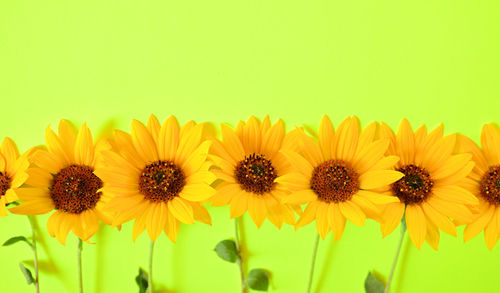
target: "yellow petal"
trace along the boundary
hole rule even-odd
[[[179,228],[179,222],[168,210],[168,214],[167,223],[164,230],[165,233],[170,240],[175,243],[176,241],[177,236]]]
[[[488,208],[484,211],[482,215],[478,217],[475,221],[467,225],[464,231],[463,238],[464,238],[464,242],[468,241],[476,236],[482,231],[483,231],[492,219],[493,216],[495,212],[496,208],[494,205],[488,205]]]
[[[384,221],[381,225],[381,230],[383,237],[385,237],[394,231],[394,230],[400,223],[403,217],[405,209],[405,205],[402,203],[389,203],[386,207],[382,216]]]
[[[174,160],[175,156],[177,152],[179,141],[179,125],[177,120],[174,116],[170,116],[163,124],[160,130],[158,145],[159,157],[163,160]]]
[[[70,160],[71,162],[74,158],[73,154],[75,143],[76,138],[75,137],[75,132],[76,132],[73,126],[69,121],[63,119],[59,121],[58,130],[58,134],[60,138],[61,143],[64,149]]]
[[[336,158],[341,159],[347,161],[352,161],[356,151],[358,143],[360,128],[358,119],[354,117],[346,118],[347,121],[345,127],[337,129],[336,138]]]
[[[329,205],[328,213],[330,218],[330,225],[333,231],[334,239],[336,241],[340,240],[344,230],[346,222],[346,218],[343,216],[338,203],[333,203]]]
[[[326,160],[332,159],[332,149],[334,136],[335,134],[333,126],[331,121],[328,116],[324,115],[321,121],[319,129],[318,137],[319,145],[325,159]]]
[[[47,213],[55,209],[55,207],[51,199],[38,199],[36,200],[31,200],[28,202],[22,203],[21,205],[11,208],[10,211],[15,214],[30,215],[39,215]]]
[[[267,216],[267,210],[263,199],[256,196],[249,196],[248,201],[248,209],[250,216],[258,228],[260,228],[264,221]]]
[[[237,162],[241,160],[245,157],[245,152],[240,140],[236,135],[232,129],[228,126],[224,124],[221,124],[221,129],[223,138],[223,142],[226,149],[228,153],[233,160]]]
[[[168,208],[171,213],[180,221],[186,224],[192,224],[194,223],[194,219],[192,207],[182,199],[178,197],[174,197],[171,201],[168,202]]]
[[[217,190],[216,191],[216,192],[208,201],[212,203],[212,206],[224,206],[228,204],[232,201],[233,197],[237,196],[241,191],[241,190],[237,184],[226,184],[228,185],[221,186],[219,185]]]
[[[149,213],[147,228],[148,235],[149,235],[152,241],[156,241],[156,240],[163,230],[167,222],[168,212],[167,206],[163,201],[154,205],[151,209]]]
[[[488,225],[486,227],[484,231],[484,236],[486,244],[488,248],[488,249],[492,250],[493,248],[496,244],[498,240],[499,236],[498,218],[499,214],[498,210],[495,210],[494,214],[493,212],[492,218]]]
[[[339,203],[340,210],[345,217],[350,221],[356,225],[361,226],[365,224],[366,215],[364,213],[357,205],[350,201],[345,201]]]
[[[310,179],[303,175],[303,174],[296,172],[291,172],[279,177],[275,179],[275,182],[279,183],[285,186],[287,190],[293,191],[297,191],[305,189],[308,189],[310,186]]]
[[[295,230],[308,224],[312,222],[316,217],[316,213],[318,208],[320,204],[320,201],[316,200],[309,203],[306,208],[297,222],[295,226]]]
[[[320,204],[317,209],[316,214],[316,226],[319,234],[322,239],[324,239],[330,230],[329,227],[328,222],[329,224],[328,215],[328,205],[330,204],[324,203],[320,203]]]
[[[285,127],[283,122],[284,121],[280,120],[274,124],[272,128],[263,135],[261,147],[260,148],[262,153],[269,157],[269,158],[273,158],[274,156],[279,150],[282,144],[285,134]]]
[[[160,128],[161,128],[160,124],[156,116],[152,114],[151,114],[147,122],[147,128],[148,130],[151,134],[156,144],[158,144]]]
[[[246,192],[242,191],[238,192],[240,193],[235,194],[231,200],[230,209],[230,216],[231,218],[235,218],[239,217],[245,213],[247,211],[248,207],[248,198],[250,197]]]
[[[215,190],[210,186],[206,184],[190,184],[185,186],[182,190],[179,195],[183,198],[190,201],[202,201],[211,197],[215,194]]]
[[[432,207],[432,206],[425,202],[423,202],[422,205],[422,209],[427,218],[437,227],[444,231],[444,232],[448,234],[456,237],[457,235],[456,227],[455,226],[450,219],[439,212]]]
[[[28,178],[25,183],[32,186],[39,187],[43,187],[47,188],[51,186],[52,184],[52,175],[47,171],[43,169],[39,168],[31,168],[27,169]]]
[[[443,165],[433,172],[432,177],[435,180],[443,179],[454,174],[458,172],[462,169],[466,167],[467,164],[471,161],[472,155],[470,154],[459,154],[450,157]]]
[[[153,138],[150,133],[144,125],[140,122],[134,119],[131,126],[132,131],[131,135],[133,144],[139,154],[147,164],[148,163],[154,162],[159,160],[157,148]]]
[[[363,148],[360,152],[356,153],[353,159],[353,166],[356,171],[362,174],[374,167],[382,158],[387,149],[389,145],[390,141],[386,139],[378,140],[370,144]]]
[[[496,126],[492,124],[487,124],[483,126],[481,134],[481,143],[485,156],[487,159],[488,163],[492,165],[496,165],[500,164],[500,132]]]
[[[473,216],[470,210],[462,204],[458,204],[453,202],[445,201],[437,197],[433,197],[428,200],[429,204],[435,209],[441,213],[453,219],[468,223],[472,222]]]
[[[395,182],[403,177],[404,175],[403,173],[391,170],[373,170],[362,174],[359,178],[360,184],[360,189],[372,189],[381,187],[386,186]]]
[[[88,166],[92,166],[94,158],[94,147],[91,133],[85,122],[81,127],[81,128],[76,139],[74,154],[75,156],[75,162],[78,164]]]
[[[440,234],[438,228],[433,225],[432,223],[428,222],[427,224],[426,235],[425,239],[428,244],[435,250],[437,251],[440,238]]]
[[[383,205],[391,203],[399,203],[400,201],[398,197],[378,193],[366,190],[358,190],[357,195],[362,197],[374,203],[375,204]]]
[[[203,207],[200,203],[194,202],[190,202],[191,207],[192,205],[193,210],[194,218],[196,221],[204,223],[210,225],[212,224],[210,215],[207,210],[207,209]]]
[[[198,124],[185,134],[180,136],[179,146],[175,158],[175,162],[182,165],[186,162],[188,157],[200,146],[200,142],[202,135],[204,124]],[[212,143],[206,143],[200,152],[203,152]]]
[[[16,161],[19,156],[19,153],[17,147],[13,141],[9,138],[5,137],[2,142],[1,147],[0,145],[0,150],[5,160],[5,170],[9,176],[13,176],[15,173],[14,165]]]
[[[293,151],[287,150],[281,150],[281,152],[287,159],[296,171],[302,173],[306,178],[310,178],[312,175],[313,170],[313,166],[309,163],[310,162],[297,153]]]
[[[453,185],[446,186],[436,186],[433,190],[435,197],[446,201],[449,201],[461,204],[473,205],[478,205],[479,203],[478,199],[471,193],[463,188]]]
[[[70,164],[71,160],[71,155],[67,153],[61,141],[57,135],[49,128],[51,127],[47,127],[46,130],[45,134],[45,138],[49,152],[50,152],[56,156],[62,161],[64,165],[66,165]]]
[[[427,169],[431,173],[432,173],[444,164],[450,157],[455,147],[456,139],[456,135],[452,134],[454,135],[449,135],[440,140],[431,147],[430,147],[428,152],[424,156],[422,162],[422,166]]]
[[[188,155],[181,167],[184,172],[185,172],[186,176],[190,176],[199,170],[203,164],[206,162],[209,149],[212,142],[210,141],[205,141],[197,147],[193,152]]]
[[[419,205],[414,204],[406,206],[406,222],[409,234],[412,241],[417,248],[420,249],[425,239],[426,233],[427,224],[425,216],[422,210]]]
[[[296,204],[300,205],[311,202],[312,201],[317,200],[317,196],[312,190],[308,189],[304,189],[299,191],[293,192],[285,197],[284,197],[282,202],[284,203],[291,204]]]
[[[396,138],[396,143],[397,155],[400,157],[402,166],[413,163],[415,158],[415,137],[410,125],[407,119],[403,119],[400,125]]]

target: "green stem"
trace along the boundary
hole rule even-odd
[[[247,292],[245,278],[244,274],[243,263],[241,255],[241,247],[239,237],[238,218],[235,218],[235,241],[236,247],[238,254],[237,264],[238,264],[240,271],[241,285],[242,289],[242,293],[243,293]]]
[[[307,293],[310,293],[311,291],[313,279],[313,277],[315,266],[317,251],[319,243],[319,234],[317,234],[316,237],[315,244],[313,250],[312,260],[311,265],[309,277],[309,280],[307,289]]]
[[[83,284],[82,265],[82,258],[81,256],[82,252],[82,248],[83,244],[81,239],[79,238],[78,237],[77,252],[78,267],[79,281],[79,292],[82,293],[83,293]]]
[[[153,255],[154,245],[154,241],[151,241],[150,246],[149,264],[148,283],[148,287],[147,289],[149,293],[153,293],[153,283],[152,279],[153,265]]]
[[[392,280],[394,274],[398,259],[401,249],[405,234],[406,230],[405,218],[403,216],[403,219],[401,223],[401,230],[399,242],[396,252],[393,262],[386,286],[385,285],[384,293],[388,293]]]
[[[37,252],[36,239],[36,230],[35,217],[33,216],[28,216],[28,217],[32,231],[32,248],[34,256],[34,262],[35,276],[35,280],[34,285],[35,283],[36,292],[39,293],[39,279],[38,260]]]

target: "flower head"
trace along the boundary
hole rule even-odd
[[[47,228],[50,235],[57,238],[59,242],[65,245],[67,234],[71,231],[82,240],[87,241],[97,232],[100,220],[107,224],[111,223],[110,215],[103,211],[103,204],[107,199],[107,194],[101,190],[103,184],[102,179],[94,174],[94,170],[99,158],[96,149],[108,147],[105,143],[94,144],[91,133],[86,124],[82,125],[79,131],[75,131],[67,121],[61,120],[59,124],[58,134],[54,133],[49,126],[46,130],[45,137],[48,149],[37,149],[29,159],[35,165],[26,170],[29,176],[25,183],[31,186],[18,190],[19,199],[24,202],[19,206],[10,209],[13,213],[31,215],[45,214],[55,210],[49,218],[47,224]]]
[[[3,217],[8,215],[6,205],[18,200],[17,192],[18,192],[21,185],[25,182],[28,177],[26,171],[29,166],[29,162],[27,158],[29,151],[20,156],[16,144],[9,138],[4,138],[0,147],[0,216]]]
[[[297,223],[296,228],[304,226],[315,220],[319,235],[323,238],[332,230],[336,241],[342,236],[347,219],[357,225],[364,225],[366,217],[378,219],[379,209],[376,204],[384,205],[396,201],[393,197],[378,193],[376,189],[389,185],[402,177],[401,173],[390,169],[399,159],[394,156],[383,156],[389,144],[388,139],[380,140],[375,139],[377,124],[373,123],[361,132],[359,120],[355,117],[351,117],[344,120],[335,131],[331,122],[328,117],[324,116],[321,122],[317,141],[304,133],[301,129],[296,130],[300,135],[297,143],[301,146],[298,152],[289,150],[282,151],[294,168],[295,171],[283,176],[277,181],[294,192],[285,198],[283,202],[308,205]]]
[[[211,217],[200,202],[213,195],[214,191],[210,185],[215,179],[214,174],[209,171],[211,164],[206,160],[211,142],[202,140],[204,125],[195,123],[191,121],[180,127],[175,117],[171,116],[161,125],[155,116],[151,115],[146,126],[136,120],[132,121],[131,134],[116,130],[114,138],[111,143],[114,148],[103,152],[103,163],[97,168],[96,173],[104,179],[104,191],[113,196],[106,207],[114,216],[113,225],[118,225],[134,219],[133,237],[134,241],[145,229],[154,242],[163,231],[172,241],[176,241],[180,222],[187,224],[193,224],[195,220],[206,223],[211,225]]]
[[[464,231],[464,241],[468,241],[484,230],[484,237],[487,247],[491,250],[496,244],[500,236],[500,130],[495,124],[488,124],[483,126],[481,137],[481,144],[482,148],[479,148],[471,139],[461,135],[458,138],[458,145],[460,150],[471,154],[475,165],[467,179],[462,186],[474,194],[479,199],[479,206],[472,222],[467,225]]]
[[[288,194],[278,181],[280,177],[287,173],[290,167],[284,156],[280,153],[280,149],[290,147],[291,140],[286,137],[284,123],[280,120],[272,126],[269,117],[265,117],[262,122],[252,115],[247,122],[240,121],[235,130],[224,124],[221,125],[222,135],[222,140],[213,139],[212,154],[211,158],[218,169],[214,169],[214,172],[221,181],[214,196],[208,200],[215,206],[221,206],[230,205],[230,218],[241,217],[247,210],[255,224],[260,227],[266,218],[277,227],[281,227],[283,222],[295,224],[294,206],[281,204],[281,199]]]
[[[400,161],[396,164],[395,169],[403,173],[404,177],[393,184],[384,191],[399,199],[398,202],[389,204],[384,210],[381,230],[384,236],[388,235],[398,226],[404,215],[410,238],[416,247],[420,248],[425,240],[433,248],[437,250],[440,237],[439,229],[450,235],[456,236],[456,228],[451,219],[469,222],[473,217],[468,205],[477,205],[477,200],[470,192],[459,186],[474,166],[470,154],[460,153],[454,153],[456,138],[454,134],[443,137],[443,129],[442,125],[428,134],[425,126],[421,127],[414,133],[408,121],[404,118],[396,135],[386,124],[382,123],[381,136],[390,139],[390,145],[386,154],[400,156]]]

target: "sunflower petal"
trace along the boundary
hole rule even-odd
[[[409,234],[412,241],[417,248],[420,249],[425,239],[426,234],[427,224],[425,216],[420,206],[416,205],[408,205],[406,208],[406,222]]]
[[[393,183],[402,178],[404,174],[400,172],[392,170],[373,170],[362,174],[359,178],[360,184],[360,189],[372,189],[381,187],[386,186]]]
[[[182,199],[178,197],[174,197],[171,201],[168,202],[168,207],[171,213],[180,221],[186,224],[193,224],[194,222],[193,210],[191,206]]]

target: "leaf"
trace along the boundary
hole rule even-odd
[[[26,242],[29,246],[33,248],[33,244],[27,238],[23,236],[17,236],[9,239],[5,242],[4,242],[3,246],[9,246],[21,241],[22,241]]]
[[[254,269],[249,272],[249,273],[246,280],[248,287],[254,290],[261,291],[267,291],[268,289],[269,283],[269,279],[268,274],[265,270],[261,269]]]
[[[26,268],[20,261],[19,266],[22,272],[26,279],[28,285],[29,285],[35,282],[35,281],[30,270],[27,268]]]
[[[234,263],[238,260],[239,256],[237,249],[236,244],[233,240],[223,240],[217,244],[214,250],[220,258],[224,260],[229,262]]]
[[[374,273],[370,272],[369,272],[365,280],[365,289],[366,293],[383,293],[385,287],[383,283],[380,279],[376,277]]]
[[[138,274],[135,279],[136,282],[139,288],[139,293],[144,293],[146,292],[149,285],[148,284],[148,274],[144,269],[140,268]]]

